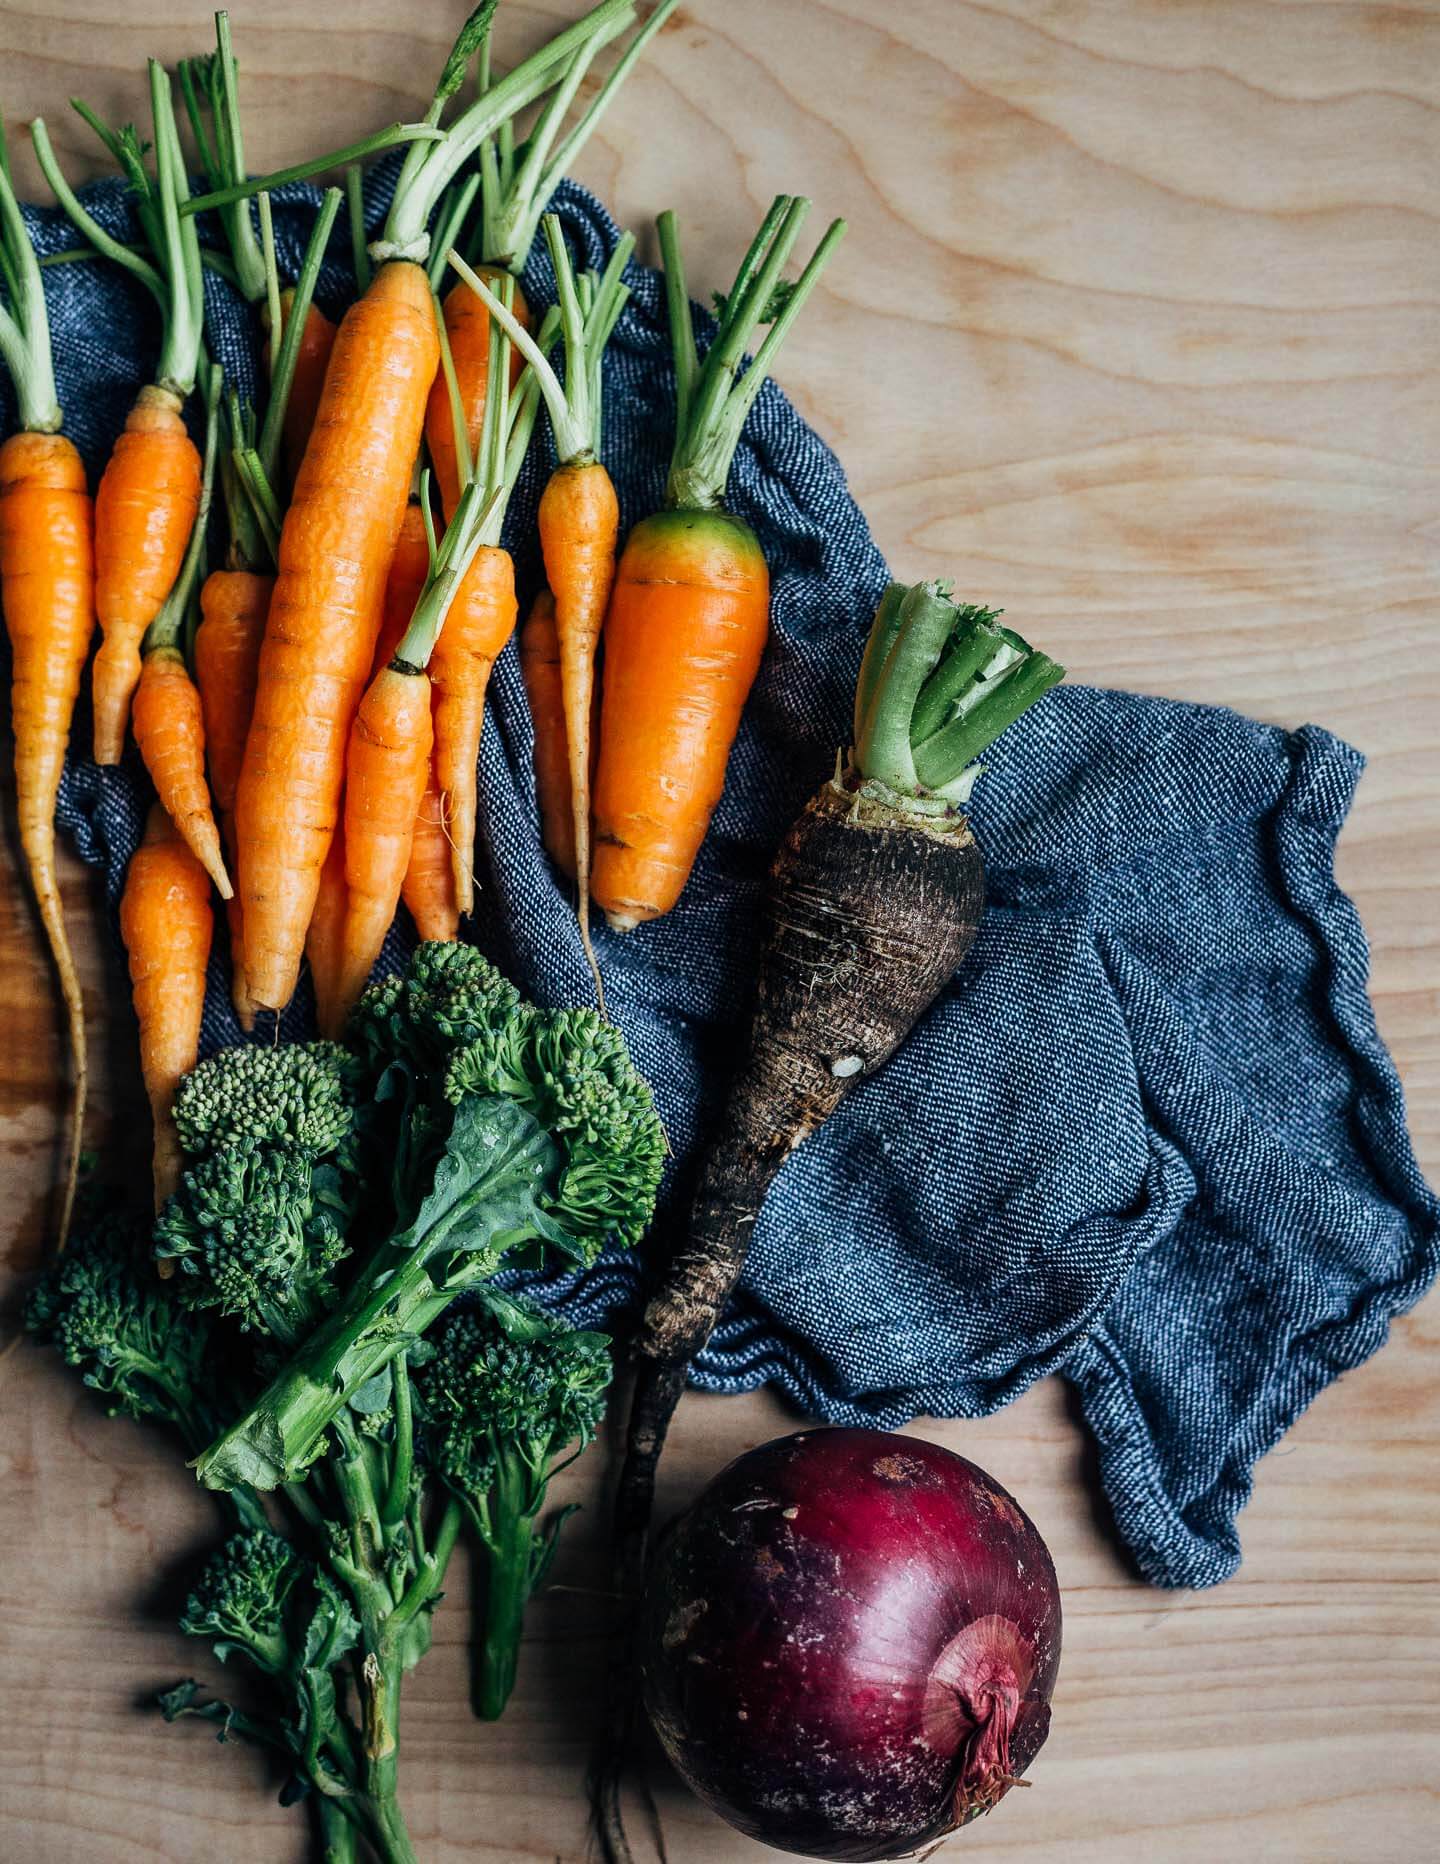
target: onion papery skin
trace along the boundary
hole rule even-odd
[[[731,1463],[662,1537],[652,1562],[641,1623],[643,1698],[665,1752],[692,1790],[736,1828],[760,1842],[803,1856],[852,1861],[903,1858],[990,1809],[1029,1766],[1046,1737],[1061,1645],[1061,1601],[1048,1549],[1015,1500],[978,1467],[936,1445],[874,1429],[811,1430],[767,1444]]]

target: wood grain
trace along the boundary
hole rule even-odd
[[[1376,1013],[1405,1079],[1421,1162],[1440,1172],[1440,760],[1433,741],[1440,710],[1440,252],[1435,191],[1440,5],[1260,4],[1253,0],[889,0],[686,0],[578,167],[649,247],[652,212],[671,203],[683,214],[697,292],[722,282],[763,201],[782,185],[851,220],[849,244],[786,349],[784,385],[842,454],[884,550],[905,575],[951,572],[1089,679],[1213,701],[1290,723],[1312,718],[1354,741],[1371,760],[1338,862],[1373,939]],[[1144,1864],[1234,1857],[1406,1864],[1433,1851],[1440,1768],[1440,1300],[1399,1322],[1386,1352],[1326,1394],[1260,1469],[1239,1576],[1211,1595],[1165,1596],[1134,1582],[1116,1549],[1072,1404],[1054,1381],[984,1424],[921,1427],[988,1465],[1022,1497],[1055,1550],[1069,1615],[1054,1733],[1027,1791],[952,1847],[978,1864]],[[132,1427],[102,1419],[49,1360],[23,1349],[2,1370],[0,1565],[0,1849],[18,1864],[299,1860],[301,1821],[272,1804],[253,1757],[137,1712],[138,1697],[184,1673],[192,1656],[148,1600],[209,1525],[189,1481]],[[602,1458],[593,1453],[564,1483],[587,1507],[533,1621],[512,1714],[484,1730],[465,1713],[462,1609],[441,1610],[436,1653],[411,1682],[406,1727],[408,1799],[422,1857],[580,1862],[583,1755],[597,1705],[606,1601],[594,1597]],[[235,8],[252,163],[268,167],[419,109],[459,15],[458,0],[352,0],[343,17],[257,0]],[[123,117],[138,107],[140,59],[201,50],[210,28],[200,0],[0,4],[0,81],[11,118],[44,111],[72,175],[93,166],[69,93]],[[56,1153],[58,1052],[44,969],[8,842],[0,913],[0,1159],[5,1241],[17,1277],[38,1251]],[[65,873],[101,1055],[93,1141],[144,1143],[122,986],[93,884],[72,861]],[[722,1460],[789,1424],[773,1400],[688,1398],[682,1408],[662,1501],[678,1506]],[[765,1855],[708,1816],[654,1763],[653,1774],[675,1864],[734,1864]],[[574,9],[512,2],[502,10],[501,53],[518,55]]]

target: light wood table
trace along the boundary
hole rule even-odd
[[[1270,4],[1193,0],[685,0],[578,168],[652,251],[655,209],[682,211],[697,294],[723,282],[765,199],[782,186],[850,218],[851,238],[784,356],[783,384],[842,455],[887,555],[905,577],[952,572],[1090,682],[1120,684],[1333,727],[1372,758],[1338,863],[1373,938],[1375,1003],[1406,1083],[1422,1161],[1440,1171],[1440,756],[1440,446],[1440,230],[1436,226],[1440,5]],[[1026,1791],[952,1846],[974,1864],[1243,1859],[1404,1861],[1434,1854],[1440,1765],[1440,1301],[1400,1321],[1384,1354],[1325,1395],[1260,1470],[1239,1576],[1210,1595],[1166,1596],[1133,1580],[1114,1542],[1075,1409],[1055,1380],[986,1423],[920,1427],[992,1468],[1024,1501],[1053,1547],[1066,1595],[1068,1631],[1052,1737]],[[157,1602],[164,1578],[211,1527],[189,1480],[135,1428],[106,1421],[48,1358],[24,1349],[0,1373],[0,1852],[14,1864],[277,1863],[304,1855],[303,1820],[275,1806],[253,1756],[140,1712],[137,1701],[194,1664]],[[422,1857],[579,1862],[584,1855],[581,1769],[597,1703],[606,1604],[583,1592],[600,1568],[597,1452],[561,1486],[588,1505],[531,1620],[516,1703],[501,1726],[481,1729],[464,1706],[463,1609],[440,1611],[437,1648],[407,1695],[407,1802]],[[268,167],[422,109],[421,88],[457,24],[459,0],[356,0],[326,13],[276,0],[237,0],[251,161]],[[140,63],[205,48],[205,0],[0,5],[0,85],[11,120],[43,110],[72,175],[93,156],[64,99],[76,91],[118,119],[141,109]],[[49,984],[15,872],[9,811],[0,917],[0,1169],[11,1271],[26,1271],[40,1251],[60,1106]],[[92,1142],[144,1146],[130,1027],[94,884],[72,860],[65,869],[100,1058]],[[791,1426],[778,1403],[689,1397],[681,1410],[661,1503],[678,1505],[731,1454]],[[675,1864],[735,1864],[764,1855],[705,1813],[656,1763],[657,1792]],[[571,0],[511,1],[498,36],[506,60],[572,15]]]

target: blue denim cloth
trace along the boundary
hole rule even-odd
[[[1420,1176],[1405,1129],[1401,1089],[1367,1003],[1365,935],[1332,874],[1333,847],[1362,766],[1356,752],[1318,728],[1289,733],[1217,709],[1064,686],[1005,736],[976,792],[972,816],[989,864],[989,907],[976,949],[898,1057],[787,1163],[758,1225],[741,1293],[694,1372],[714,1392],[774,1384],[808,1415],[894,1426],[916,1415],[981,1415],[1058,1370],[1077,1387],[1120,1534],[1147,1578],[1167,1586],[1214,1584],[1239,1564],[1236,1524],[1258,1458],[1330,1379],[1365,1360],[1437,1271],[1437,1203]],[[682,1219],[700,1137],[725,1085],[752,964],[763,875],[778,838],[842,745],[860,647],[887,573],[833,456],[772,385],[759,396],[731,474],[731,504],[758,532],[774,575],[773,638],[694,879],[671,916],[623,938],[597,934],[612,1006],[659,1098],[676,1153],[651,1253],[606,1259],[582,1280],[541,1279],[541,1292],[579,1319],[621,1329]],[[589,987],[570,908],[538,844],[527,709],[513,647],[500,658],[482,751],[481,896],[472,934],[540,1001],[585,1000]],[[97,471],[154,352],[155,318],[140,294],[111,269],[84,263],[46,273],[68,429]],[[659,502],[674,416],[659,277],[632,265],[633,296],[606,361],[605,451],[628,523]],[[137,763],[102,773],[83,757],[90,723],[81,712],[60,817],[116,899],[147,799]],[[255,379],[255,319],[211,278],[215,352],[242,390]],[[514,502],[509,529],[525,593],[537,582],[534,510],[548,461],[541,440]],[[617,231],[595,200],[567,185],[556,201],[576,250],[599,267]],[[292,276],[316,196],[301,186],[276,196],[281,264]],[[218,950],[204,1032],[207,1047],[236,1039]],[[325,269],[319,300],[338,316],[352,281],[339,257]],[[127,231],[124,197],[104,186],[87,198],[109,227]],[[74,243],[57,215],[30,218],[45,250]],[[524,280],[533,303],[553,295],[539,259]],[[380,217],[394,165],[372,183],[371,221]],[[304,992],[284,1024],[300,1034],[309,1014]],[[398,926],[385,961],[397,962],[410,933]]]

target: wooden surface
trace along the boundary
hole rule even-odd
[[[1334,727],[1371,756],[1338,866],[1371,931],[1377,1014],[1406,1082],[1421,1161],[1440,1172],[1439,766],[1440,230],[1436,227],[1440,4],[1227,4],[1222,0],[686,0],[578,168],[652,249],[650,215],[670,203],[684,215],[696,294],[722,282],[766,197],[783,186],[851,219],[850,241],[789,344],[781,379],[842,454],[887,555],[902,575],[950,573],[1065,660],[1076,675]],[[1211,1595],[1166,1596],[1134,1582],[1115,1546],[1073,1406],[1054,1380],[994,1420],[925,1430],[986,1464],[1021,1497],[1053,1547],[1067,1601],[1066,1647],[1051,1739],[1026,1791],[952,1846],[975,1864],[1147,1864],[1156,1858],[1411,1861],[1434,1853],[1440,1765],[1440,1300],[1399,1322],[1384,1354],[1328,1392],[1260,1469],[1239,1576]],[[264,1793],[256,1760],[193,1729],[166,1731],[134,1704],[195,1661],[152,1602],[164,1575],[210,1526],[189,1480],[134,1428],[104,1420],[50,1360],[23,1349],[0,1372],[0,1852],[15,1864],[290,1861],[305,1854],[301,1821]],[[423,1859],[581,1860],[581,1778],[607,1606],[593,1596],[601,1455],[591,1454],[563,1487],[589,1504],[532,1619],[517,1701],[501,1726],[482,1730],[464,1710],[463,1611],[441,1610],[436,1651],[407,1691],[407,1801]],[[357,0],[327,15],[280,0],[236,0],[252,163],[269,166],[421,108],[419,82],[439,64],[460,0]],[[72,174],[90,159],[68,93],[122,116],[139,107],[139,61],[202,49],[209,29],[203,0],[53,0],[0,7],[0,83],[11,120],[44,110]],[[0,898],[0,1181],[12,1270],[34,1261],[55,1154],[57,1053],[46,976],[11,862]],[[99,934],[95,894],[73,862],[66,868],[101,1061],[93,1142],[144,1143],[121,977]],[[772,1401],[688,1398],[681,1411],[662,1501],[676,1506],[726,1458],[789,1424]],[[765,1855],[708,1816],[655,1764],[655,1782],[674,1864],[739,1864]],[[571,0],[508,3],[499,36],[503,57],[571,16]]]

